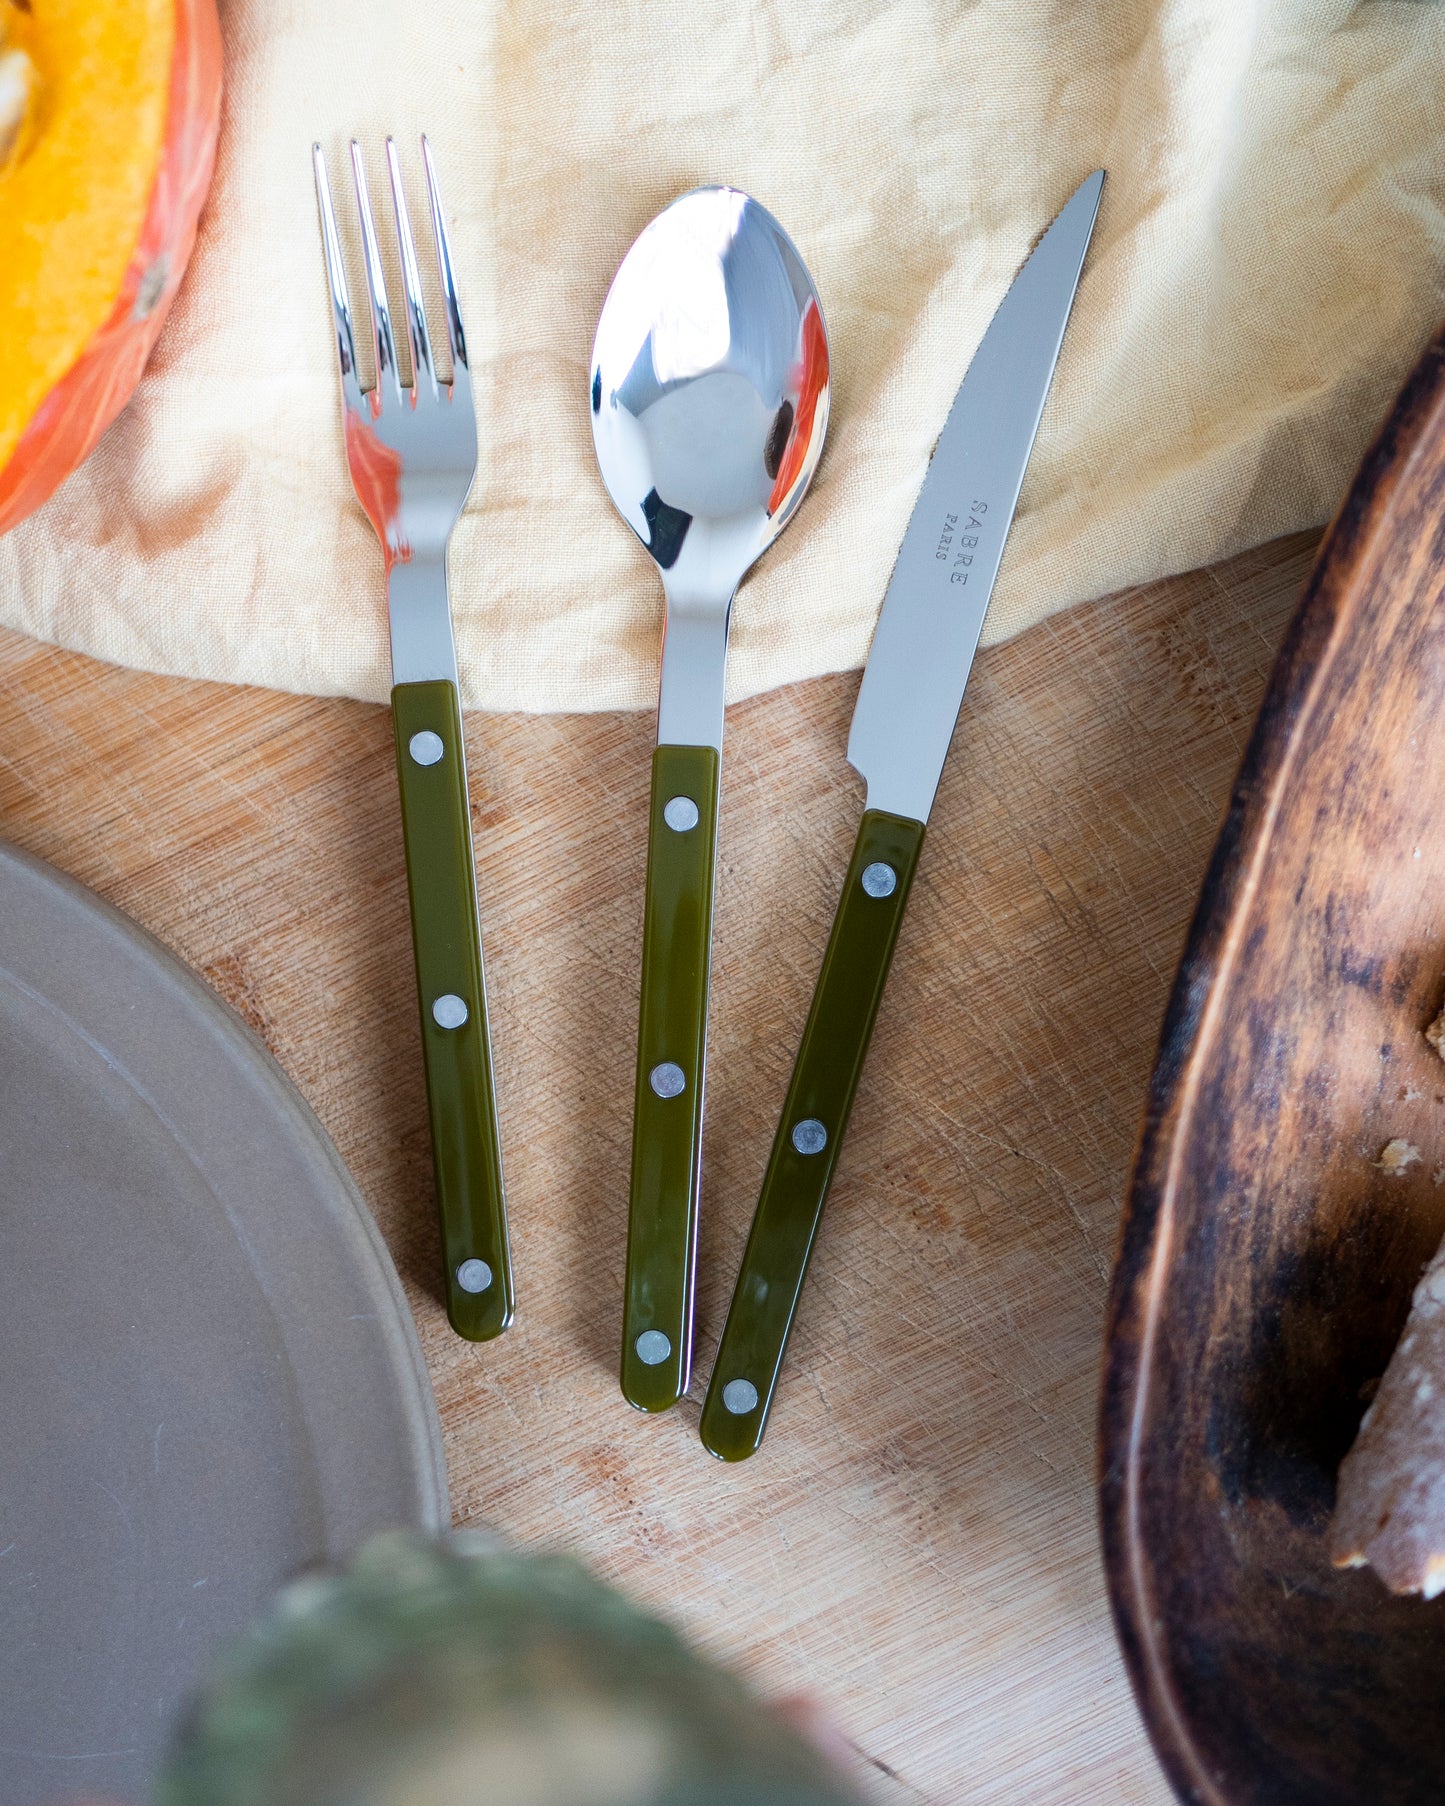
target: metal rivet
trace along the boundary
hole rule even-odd
[[[663,1062],[654,1067],[649,1076],[649,1082],[655,1094],[664,1099],[670,1099],[682,1093],[686,1085],[686,1077],[681,1067],[673,1062]]]
[[[441,737],[431,730],[423,730],[412,736],[409,742],[409,751],[413,761],[422,766],[431,766],[441,761],[444,755],[445,747]]]
[[[726,1384],[721,1395],[725,1408],[733,1415],[747,1415],[757,1407],[759,1397],[756,1387],[747,1379],[734,1379]]]
[[[861,874],[861,884],[865,894],[876,899],[884,898],[892,894],[896,888],[898,880],[896,871],[892,866],[884,862],[876,862],[868,865]]]
[[[448,993],[437,997],[432,1006],[432,1016],[440,1027],[447,1030],[457,1029],[467,1021],[469,1012],[467,1004],[459,995]]]
[[[670,1340],[665,1333],[655,1329],[646,1331],[639,1335],[635,1344],[636,1353],[641,1361],[648,1366],[656,1366],[667,1360],[671,1353],[672,1347]]]
[[[670,799],[665,806],[663,813],[667,826],[675,832],[684,833],[696,827],[700,818],[697,804],[690,797],[678,795]]]
[[[799,1121],[793,1129],[791,1139],[796,1150],[802,1155],[813,1155],[823,1150],[827,1143],[828,1138],[826,1129],[822,1122],[816,1119],[809,1118]]]
[[[491,1285],[493,1278],[492,1270],[486,1262],[478,1258],[470,1258],[460,1263],[456,1271],[457,1285],[464,1291],[471,1294],[478,1294],[486,1291]]]

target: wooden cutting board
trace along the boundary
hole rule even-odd
[[[1314,541],[1297,536],[1215,569],[1077,610],[979,658],[943,782],[767,1442],[746,1466],[723,1468],[697,1443],[695,1398],[660,1420],[631,1413],[616,1389],[651,721],[643,716],[470,718],[469,761],[518,1292],[517,1324],[499,1344],[473,1348],[450,1335],[441,1311],[389,715],[382,708],[145,677],[0,635],[0,832],[96,887],[195,965],[266,1041],[317,1109],[378,1217],[415,1308],[442,1411],[456,1515],[537,1546],[570,1548],[775,1692],[812,1692],[848,1732],[877,1800],[1078,1806],[1167,1801],[1115,1654],[1094,1524],[1094,1429],[1101,1324],[1123,1190],[1166,991],[1230,782]],[[724,776],[700,1285],[700,1374],[705,1380],[856,824],[860,790],[843,757],[856,673],[785,689],[731,710]]]

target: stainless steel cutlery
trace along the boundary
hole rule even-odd
[[[359,147],[350,144],[375,380],[363,388],[344,260],[321,146],[314,146],[313,159],[339,366],[345,454],[356,495],[380,539],[387,582],[393,686],[391,693],[423,1049],[449,1318],[458,1335],[485,1340],[507,1328],[514,1309],[447,567],[447,546],[474,480],[477,438],[470,372],[446,224],[429,145],[421,144],[444,331],[439,342],[432,337],[396,147],[386,142],[411,380],[404,382],[379,244]]]
[[[605,489],[659,570],[666,604],[656,749],[653,755],[621,1361],[621,1390],[639,1410],[664,1411],[685,1393],[691,1377],[714,879],[728,625],[737,586],[794,515],[818,466],[829,415],[829,348],[818,294],[797,250],[771,213],[737,189],[709,186],[680,197],[645,228],[618,268],[599,319],[589,379],[592,432]],[[867,783],[867,799],[700,1419],[704,1446],[727,1461],[750,1456],[762,1439],[949,745],[1095,223],[1104,171],[1084,181],[1047,230],[1005,294],[966,372],[935,450],[888,585],[855,708],[846,757]],[[477,465],[476,419],[450,249],[429,148],[421,143],[446,337],[434,348],[396,150],[387,142],[410,380],[404,380],[360,152],[351,150],[376,380],[363,389],[341,245],[320,146],[314,163],[340,370],[345,450],[354,488],[382,543],[390,615],[394,717],[418,990],[450,1320],[461,1335],[484,1340],[510,1323],[513,1303],[446,559]]]
[[[816,468],[826,430],[829,394],[828,343],[817,292],[791,240],[768,211],[734,188],[708,186],[682,196],[645,227],[617,271],[599,320],[589,385],[594,439],[603,480],[616,507],[658,566],[666,601],[656,752],[653,757],[621,1369],[623,1395],[642,1411],[664,1411],[686,1392],[691,1371],[714,875],[728,626],[733,597],[745,573],[792,519]]]
[[[764,1435],[787,1344],[959,708],[1096,219],[1105,173],[1098,170],[1082,184],[1040,240],[999,306],[963,379],[923,483],[886,593],[856,704],[846,756],[867,784],[866,805],[793,1073],[702,1412],[701,1440],[717,1456],[736,1461],[754,1453]]]

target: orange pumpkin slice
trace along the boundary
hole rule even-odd
[[[215,0],[0,0],[0,346],[5,349],[0,395],[0,533],[38,506],[85,457],[135,388],[185,268],[211,173],[219,120],[221,47]]]

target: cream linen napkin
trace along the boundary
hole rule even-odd
[[[451,216],[477,389],[482,461],[469,511],[453,541],[453,596],[465,699],[490,708],[587,709],[653,702],[662,614],[657,576],[604,497],[592,460],[586,389],[594,324],[613,270],[636,233],[669,198],[703,181],[733,182],[765,201],[792,233],[819,284],[830,334],[834,384],[829,446],[800,517],[739,593],[729,674],[732,696],[860,662],[933,442],[986,322],[1034,237],[1091,167],[1109,167],[1101,220],[987,627],[995,641],[1078,599],[1216,559],[1252,542],[1327,519],[1393,392],[1445,307],[1445,6],[1409,0],[1107,0],[1021,5],[1015,0],[410,0],[224,0],[229,89],[217,178],[186,287],[137,398],[84,468],[34,517],[0,542],[0,620],[128,665],[303,690],[382,698],[390,685],[380,556],[344,475],[329,323],[308,158],[313,137],[328,147],[335,180],[347,136],[362,138],[380,196],[382,135],[431,134]]]

